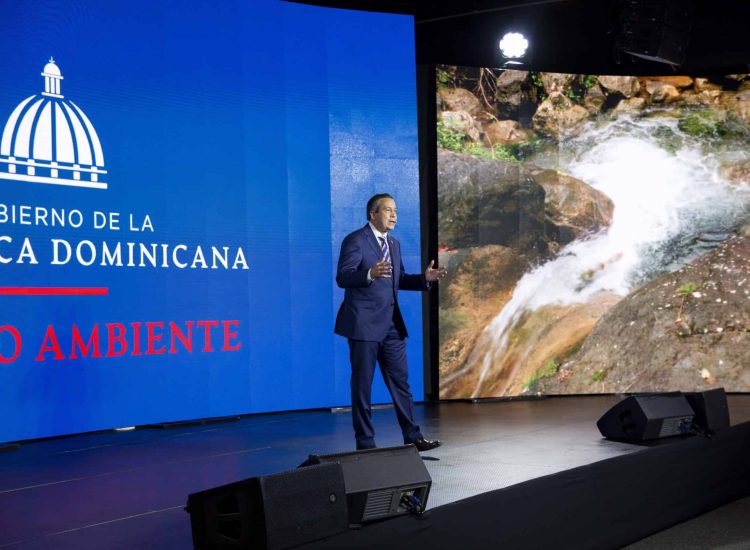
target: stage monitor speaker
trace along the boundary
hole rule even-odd
[[[190,513],[194,547],[198,549],[215,548],[232,548],[277,549],[290,547],[334,535],[343,531],[348,527],[344,480],[341,466],[334,462],[270,475],[251,478],[189,495],[186,510]]]
[[[416,448],[412,444],[398,447],[379,448],[345,453],[325,455],[311,455],[302,465],[333,463],[340,464],[343,470],[349,513],[349,523],[356,524],[411,513],[421,513],[425,509],[431,485],[431,478]]]
[[[597,421],[597,426],[600,432],[605,438],[626,441],[642,441],[687,434],[691,430],[694,414],[693,410],[684,395],[676,392],[669,394],[643,395],[631,396],[617,403]]]
[[[723,388],[718,388],[712,390],[686,393],[685,396],[693,409],[695,414],[694,421],[694,425],[699,429],[705,433],[710,434],[717,432],[730,426],[730,420],[727,401],[726,394]]]

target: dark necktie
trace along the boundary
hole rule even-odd
[[[384,237],[378,237],[383,255],[383,260],[390,263],[391,261],[390,253],[389,248]]]

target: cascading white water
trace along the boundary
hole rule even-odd
[[[490,342],[489,348],[474,351],[483,354],[481,373],[473,395],[478,396],[493,365],[504,353],[511,330],[525,312],[550,304],[586,303],[593,295],[603,291],[624,296],[638,283],[643,282],[651,274],[663,271],[674,257],[689,257],[688,251],[675,249],[682,242],[703,232],[726,232],[749,211],[750,193],[746,186],[731,185],[720,178],[718,155],[708,152],[706,144],[681,133],[674,118],[640,119],[623,117],[597,128],[593,123],[581,137],[562,144],[554,167],[583,181],[610,197],[614,204],[614,215],[610,227],[596,235],[569,243],[556,258],[522,276],[511,299],[485,330]],[[735,150],[722,150],[723,158],[744,159],[746,154],[738,145]],[[670,141],[667,148],[663,142],[667,137]]]

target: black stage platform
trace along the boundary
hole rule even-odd
[[[0,548],[191,548],[190,516],[182,510],[188,494],[246,478],[294,468],[310,454],[324,454],[352,450],[353,444],[349,412],[312,411],[249,416],[236,421],[165,429],[154,428],[90,434],[25,443],[16,451],[0,453]],[[620,399],[616,396],[587,396],[518,401],[470,403],[459,402],[417,407],[424,433],[444,440],[444,446],[423,456],[433,482],[427,509],[444,514],[452,507],[435,510],[440,506],[544,476],[644,450],[641,446],[603,440],[594,425],[599,416]],[[392,408],[374,411],[379,446],[402,444]],[[750,395],[729,395],[729,405],[733,426],[750,420]],[[537,517],[531,522],[542,527],[546,518]],[[410,517],[381,522],[385,523],[417,520]],[[424,531],[429,524],[422,521],[420,529]]]

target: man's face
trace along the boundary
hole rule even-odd
[[[383,198],[378,201],[375,211],[370,212],[370,220],[373,225],[380,232],[385,233],[391,230],[395,227],[397,220],[397,213],[395,201],[390,198]]]

